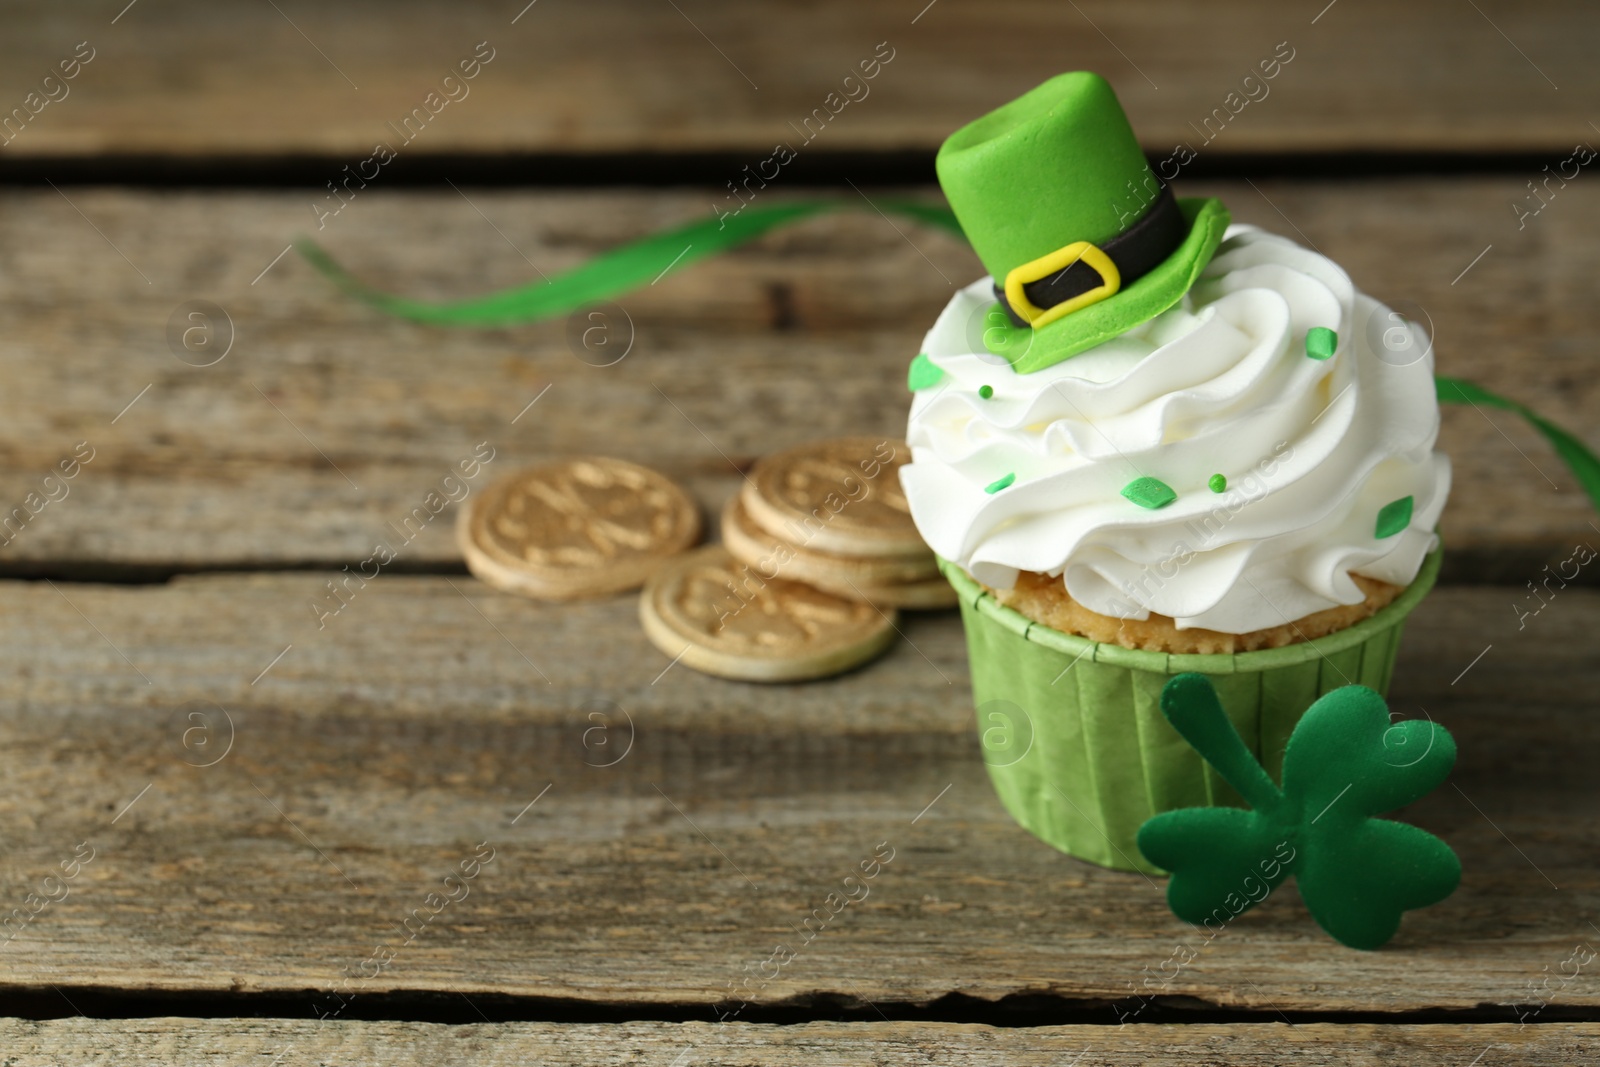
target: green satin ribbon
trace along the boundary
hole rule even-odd
[[[736,214],[689,223],[613,249],[572,270],[541,281],[468,300],[437,302],[418,301],[379,292],[356,280],[313,242],[303,238],[296,242],[299,252],[317,269],[351,295],[391,315],[423,323],[454,326],[493,327],[530,323],[580,310],[653,282],[694,262],[743,244],[772,230],[821,213],[857,206],[848,201],[817,200],[788,202],[768,207],[745,209]],[[873,206],[963,235],[952,212],[938,205],[900,200],[885,200]]]
[[[603,253],[587,263],[549,279],[466,300],[429,302],[385,294],[358,281],[308,238],[295,242],[299,252],[319,271],[352,296],[392,316],[429,324],[468,327],[498,327],[529,323],[567,314],[621,295],[700,260],[743,244],[782,226],[834,210],[868,207],[881,212],[898,214],[962,237],[962,230],[952,211],[936,204],[897,199],[859,205],[847,200],[793,201],[686,224]],[[1439,401],[1510,411],[1527,420],[1549,443],[1577,479],[1596,510],[1600,512],[1600,459],[1577,437],[1523,405],[1465,380],[1438,376],[1435,383]]]
[[[1436,393],[1441,402],[1470,404],[1480,409],[1484,406],[1512,412],[1521,416],[1544,437],[1573,474],[1597,511],[1600,511],[1600,460],[1583,442],[1570,432],[1551,422],[1519,402],[1500,396],[1464,379],[1436,376]]]

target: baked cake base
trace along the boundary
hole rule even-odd
[[[1362,603],[1330,608],[1284,624],[1242,634],[1233,634],[1197,628],[1179,629],[1170,617],[1153,613],[1145,620],[1120,619],[1091,611],[1069,597],[1061,577],[1024,570],[1011,590],[986,589],[1001,603],[1027,617],[1059,631],[1128,648],[1182,654],[1234,653],[1281,647],[1322,637],[1366,619],[1393,601],[1404,587],[1357,575],[1351,576],[1366,596]]]

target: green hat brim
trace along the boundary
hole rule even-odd
[[[1187,237],[1167,259],[1133,283],[1110,297],[1069,314],[1037,330],[1027,326],[1017,327],[1007,320],[985,331],[985,345],[991,353],[1006,359],[1017,373],[1029,373],[1052,365],[1109,340],[1153,318],[1177,304],[1195,282],[1215,252],[1231,219],[1221,200],[1186,198],[1176,202],[1190,228]]]

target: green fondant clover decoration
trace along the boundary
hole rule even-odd
[[[1196,925],[1228,921],[1260,901],[1292,874],[1311,916],[1332,937],[1353,949],[1376,949],[1398,930],[1402,912],[1442,902],[1459,885],[1460,860],[1442,840],[1414,825],[1374,817],[1409,804],[1439,786],[1455,762],[1455,745],[1447,730],[1428,719],[1393,722],[1382,696],[1365,686],[1347,685],[1321,696],[1305,713],[1287,743],[1280,789],[1246,747],[1226,715],[1207,676],[1189,672],[1175,676],[1162,688],[1161,707],[1170,723],[1250,805],[1250,810],[1224,807],[1178,809],[1155,816],[1143,824],[1136,840],[1146,859],[1171,872],[1168,903],[1178,918]]]

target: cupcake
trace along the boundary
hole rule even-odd
[[[940,184],[989,275],[957,293],[935,323],[911,367],[910,462],[900,472],[910,512],[960,597],[985,760],[1000,798],[1023,827],[1064,852],[1113,868],[1152,870],[1133,843],[1140,823],[1163,810],[1241,801],[1163,719],[1158,696],[1169,676],[1191,670],[1209,675],[1240,734],[1275,778],[1293,725],[1318,695],[1351,682],[1386,691],[1404,618],[1433,583],[1439,557],[1435,526],[1449,490],[1449,461],[1434,450],[1439,418],[1429,341],[1420,329],[1357,290],[1335,262],[1282,236],[1232,224],[1220,201],[1179,199],[1150,170],[1110,85],[1092,73],[1064,74],[952,134],[937,156]]]

